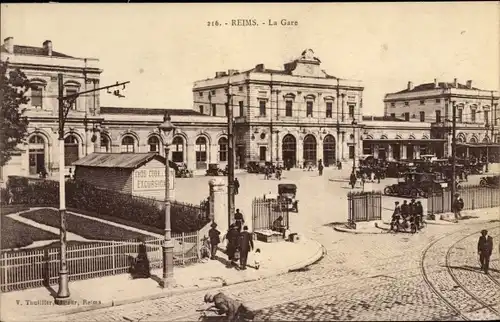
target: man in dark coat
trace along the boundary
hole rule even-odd
[[[226,252],[228,256],[228,259],[231,263],[231,265],[235,265],[235,259],[234,257],[236,252],[238,248],[239,238],[239,233],[237,229],[235,224],[231,224],[225,238],[227,239],[228,243],[226,248]]]
[[[216,259],[216,255],[218,247],[218,245],[220,242],[220,233],[221,232],[216,229],[217,225],[215,222],[211,224],[211,228],[208,233],[209,234],[210,244],[211,250],[210,248],[211,254],[211,259],[214,260]]]
[[[420,230],[422,222],[423,222],[423,207],[421,203],[421,201],[417,201],[415,208],[416,222],[417,229],[419,229]]]
[[[322,162],[321,158],[318,163],[318,166],[319,176],[322,176],[323,172],[323,169],[324,167],[322,163]]]
[[[234,192],[236,196],[239,192],[239,189],[240,185],[239,181],[236,177],[234,180]]]
[[[488,231],[486,230],[482,230],[481,232],[481,236],[479,237],[478,246],[478,252],[481,265],[481,269],[484,270],[485,274],[487,274],[489,269],[489,263],[493,248],[493,238],[490,236],[488,236]]]
[[[356,175],[354,171],[352,173],[351,171],[350,180],[350,184],[352,189],[354,189],[356,183],[357,177],[356,179]]]
[[[240,234],[240,269],[245,270],[247,264],[248,254],[254,247],[252,234],[248,232],[248,227],[244,225],[243,230]]]
[[[455,195],[455,198],[452,205],[453,205],[453,210],[455,218],[455,220],[461,219],[461,211],[464,207],[464,202],[463,200],[457,192]]]
[[[238,208],[237,210],[236,208],[236,213],[234,215],[235,224],[238,229],[238,231],[241,231],[241,229],[245,221],[243,215]]]
[[[409,215],[409,206],[407,202],[407,200],[404,200],[402,205],[401,206],[401,214],[404,219]]]

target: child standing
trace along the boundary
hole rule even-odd
[[[260,248],[257,248],[254,254],[254,265],[256,270],[257,268],[257,271],[260,267],[261,259],[260,260],[260,255],[261,253]]]

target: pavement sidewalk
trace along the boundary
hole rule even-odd
[[[137,302],[145,300],[167,297],[190,292],[258,280],[300,269],[310,265],[321,259],[323,255],[323,246],[316,241],[301,237],[300,241],[294,243],[282,241],[275,243],[266,243],[255,240],[255,248],[261,248],[261,266],[259,270],[250,267],[246,270],[239,270],[225,267],[227,256],[219,250],[218,254],[219,260],[213,260],[184,267],[174,267],[174,274],[175,287],[164,290],[159,286],[162,274],[162,269],[152,270],[153,277],[149,279],[139,279],[133,280],[126,274],[70,282],[71,304],[64,306],[54,305],[54,297],[59,286],[55,285],[50,289],[43,287],[1,294],[1,321],[34,321],[66,314]],[[252,253],[250,254],[248,264],[253,265]]]
[[[489,222],[496,221],[500,222],[500,210],[497,208],[485,208],[479,209],[462,211],[462,219],[457,223],[454,222],[454,216],[452,213],[436,214],[436,220],[431,220],[427,219],[425,220],[428,225],[452,225],[472,223]],[[366,222],[360,222],[356,223],[356,229],[347,228],[346,223],[338,223],[333,226],[334,230],[341,232],[355,234],[382,234],[387,233],[390,225],[390,218],[384,218],[381,220]]]

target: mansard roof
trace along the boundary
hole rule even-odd
[[[41,47],[38,47],[19,45],[14,45],[14,54],[22,55],[41,56],[48,56],[46,51],[47,50]],[[75,58],[73,57],[59,52],[53,51],[52,52],[52,57],[56,57]],[[4,53],[8,53],[8,52],[4,46],[1,46],[1,52]]]

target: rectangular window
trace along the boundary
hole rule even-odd
[[[217,116],[217,109],[216,104],[212,104],[212,116]]]
[[[308,117],[312,117],[313,115],[313,102],[311,101],[307,101],[306,104],[306,116]]]
[[[204,107],[205,106],[201,105],[199,107],[199,112],[202,114],[204,114]]]
[[[421,111],[420,114],[420,122],[425,122],[425,112]]]
[[[440,103],[440,99],[436,99],[435,101],[436,103]]]
[[[75,95],[79,92],[78,91],[76,88],[67,88],[66,91],[66,96]],[[73,99],[70,100],[72,101],[71,108],[72,110],[76,110],[76,102],[77,98]]]
[[[404,113],[404,115],[405,121],[409,121],[410,119],[410,114],[411,113],[408,112]]]
[[[435,112],[436,116],[435,114],[436,118],[436,122],[441,122],[441,110],[436,110]]]
[[[203,92],[201,90],[199,93],[200,98],[201,97],[203,97]]]
[[[489,125],[489,111],[485,110],[484,113],[484,121],[485,125]]]
[[[285,106],[285,116],[288,117],[292,117],[293,113],[293,101],[291,100],[287,100]]]
[[[260,100],[259,102],[259,106],[260,116],[266,116],[266,101],[264,100]]]
[[[211,91],[211,94],[214,95],[216,94],[216,90],[215,89]]]
[[[407,101],[405,101],[404,104],[405,106],[409,106],[409,102]]]
[[[239,92],[243,92],[244,87],[243,86],[239,86],[238,88]]]
[[[41,87],[31,88],[31,105],[35,107],[43,107],[42,104],[42,97],[43,91]]]
[[[395,113],[391,113],[390,116],[392,118],[396,118],[396,117]]]
[[[458,120],[456,120],[460,123],[464,122],[463,121],[463,109],[459,109],[457,110],[458,114]]]
[[[243,101],[239,101],[239,116],[242,117],[244,116],[244,103]]]
[[[350,145],[349,148],[349,159],[354,159],[355,147],[352,145]]]
[[[476,110],[472,109],[471,110],[471,122],[474,123],[476,122]]]
[[[356,118],[355,117],[355,106],[353,105],[349,105],[349,117],[352,119]]]
[[[265,146],[261,146],[259,149],[259,160],[262,161],[266,161],[267,149],[267,147]]]
[[[425,100],[420,100],[420,105],[425,105]]]
[[[396,106],[395,102],[391,102],[390,105],[391,107],[395,107]]]
[[[326,117],[328,118],[332,118],[333,110],[333,106],[332,102],[327,102],[326,105]]]

